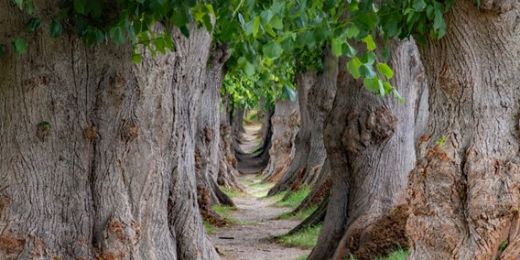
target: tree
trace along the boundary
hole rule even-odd
[[[410,205],[412,210],[407,226],[407,233],[412,242],[410,259],[516,259],[520,254],[520,235],[518,231],[520,196],[518,188],[520,184],[520,169],[518,163],[518,98],[519,92],[520,46],[518,42],[518,19],[520,8],[515,1],[481,1],[478,7],[473,0],[457,1],[446,15],[447,29],[445,37],[438,41],[427,40],[421,48],[421,56],[425,67],[430,95],[429,102],[430,115],[425,136],[421,139],[417,165],[410,178]]]
[[[29,18],[8,1],[1,1],[0,6],[0,39],[14,41],[1,58],[0,95],[2,102],[0,109],[0,177],[1,181],[0,234],[0,259],[41,257],[46,258],[113,258],[170,259],[219,258],[205,235],[196,199],[194,167],[194,136],[196,107],[204,82],[211,37],[205,28],[197,29],[197,25],[189,25],[191,37],[187,38],[177,29],[172,29],[171,34],[176,43],[176,52],[153,57],[150,51],[142,51],[142,62],[133,65],[131,58],[134,49],[129,44],[89,47],[74,33],[63,32],[67,36],[54,39],[48,32],[56,29],[56,23],[42,23],[41,32],[29,35],[24,25]],[[47,15],[58,11],[55,1],[35,1],[34,13],[44,21],[52,20]],[[13,35],[27,40],[13,40]],[[27,46],[24,55],[17,55]]]
[[[295,142],[296,153],[293,160],[281,179],[276,184],[268,193],[268,195],[273,195],[281,191],[297,189],[305,184],[309,185],[314,183],[317,178],[326,157],[325,147],[323,143],[323,133],[324,121],[331,109],[336,89],[337,59],[330,51],[326,51],[324,57],[324,67],[323,72],[318,75],[314,73],[310,72],[300,78],[298,84],[300,95],[299,99],[300,103],[301,126],[296,137]]]
[[[294,144],[294,140],[299,124],[299,119],[300,115],[298,109],[298,103],[286,100],[276,102],[274,115],[271,119],[273,131],[271,146],[269,151],[270,159],[268,164],[262,174],[265,180],[270,181],[276,180],[282,176],[279,175],[286,170],[294,156],[295,149]]]
[[[399,87],[399,91],[406,101],[403,105],[398,99],[392,97],[382,98],[375,95],[364,88],[360,82],[347,73],[345,69],[341,70],[338,76],[338,88],[332,111],[327,119],[324,136],[328,159],[330,163],[332,186],[327,212],[318,244],[309,257],[311,259],[341,258],[352,254],[358,259],[372,259],[376,256],[382,256],[399,247],[406,247],[405,224],[407,219],[406,188],[409,171],[414,167],[415,159],[414,139],[418,94],[424,80],[422,68],[414,42],[407,41],[393,44],[390,63],[396,71],[395,75],[389,75],[393,84]]]

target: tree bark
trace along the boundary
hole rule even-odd
[[[378,256],[382,256],[399,247],[407,247],[407,242],[404,231],[407,215],[406,196],[406,186],[409,172],[413,169],[415,161],[414,136],[415,117],[418,94],[424,80],[422,68],[414,42],[407,41],[393,44],[391,64],[396,74],[392,82],[407,102],[401,105],[395,97],[381,98],[365,89],[359,80],[355,80],[343,69],[338,76],[338,88],[333,108],[328,118],[325,133],[325,142],[331,169],[332,191],[327,214],[317,245],[310,255],[310,259],[328,259],[334,255],[334,259],[342,259],[352,254],[358,259],[372,259]],[[346,67],[341,63],[340,68]]]
[[[270,159],[268,164],[262,174],[264,176],[264,180],[271,182],[276,181],[281,177],[280,175],[286,170],[294,156],[294,139],[298,130],[299,122],[299,116],[298,103],[289,101],[278,101],[275,106],[275,113],[271,119],[273,131],[271,143],[271,147],[269,151]]]
[[[199,104],[197,119],[197,128],[195,158],[195,167],[197,179],[198,203],[203,217],[211,223],[218,226],[224,225],[227,222],[217,214],[212,208],[212,204],[220,204],[234,207],[235,205],[229,196],[222,191],[217,184],[217,180],[219,172],[219,155],[220,131],[220,104],[221,106],[220,91],[224,64],[228,57],[227,49],[223,46],[216,46],[212,49],[210,61],[208,65],[205,86],[203,90]]]
[[[474,1],[458,0],[446,15],[447,31],[445,37],[438,41],[428,41],[421,49],[421,54],[426,70],[430,94],[429,102],[430,114],[427,131],[421,140],[417,166],[411,175],[410,186],[410,201],[412,212],[407,224],[407,233],[413,243],[410,252],[410,259],[518,259],[520,255],[520,222],[519,218],[520,192],[519,124],[520,68],[520,28],[519,24],[520,7],[517,1],[482,1],[479,8],[474,5]]]
[[[141,64],[135,65],[130,61],[131,46],[102,46],[88,49],[76,36],[65,35],[57,39],[50,39],[47,27],[39,33],[27,37],[30,48],[26,54],[21,56],[9,55],[0,61],[0,180],[0,259],[58,258],[63,259],[203,259],[217,259],[218,255],[204,233],[201,217],[197,207],[194,168],[194,138],[195,108],[203,85],[207,57],[211,40],[210,34],[193,26],[190,38],[184,38],[178,30],[174,32],[177,52],[153,59],[146,54]],[[24,16],[8,1],[0,1],[0,41],[7,42],[14,35],[24,35]],[[34,1],[38,10],[52,10],[56,1]]]
[[[300,185],[310,184],[317,176],[326,158],[326,152],[323,140],[323,134],[324,122],[332,106],[336,90],[337,60],[327,49],[324,56],[324,71],[320,74],[316,76],[310,72],[300,76],[297,80],[300,104],[301,126],[295,140],[295,146],[296,152],[293,160],[281,179],[277,183],[268,193],[269,196],[290,189],[299,189]]]
[[[309,194],[301,203],[298,207],[293,210],[291,214],[296,214],[299,212],[319,204],[326,198],[330,195],[331,185],[332,187],[332,181],[330,175],[330,164],[327,158],[321,169],[318,177],[316,183],[312,186],[312,190]]]

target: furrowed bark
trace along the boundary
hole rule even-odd
[[[269,151],[270,159],[268,164],[262,174],[265,181],[273,182],[278,180],[281,176],[280,176],[288,167],[294,155],[294,140],[299,124],[299,116],[298,103],[289,101],[277,101],[275,108],[275,113],[271,119],[273,132],[271,143],[271,147]]]
[[[411,175],[409,190],[412,213],[407,224],[407,233],[412,242],[409,259],[518,259],[520,255],[520,223],[518,210],[520,203],[519,119],[520,73],[520,28],[519,24],[520,8],[518,1],[482,1],[479,8],[474,5],[474,1],[457,1],[445,16],[448,30],[444,37],[437,41],[429,40],[421,49],[421,54],[426,71],[430,94],[429,102],[430,114],[427,131],[421,140],[417,166]]]
[[[287,190],[297,190],[303,185],[308,185],[312,183],[318,175],[326,157],[325,147],[323,141],[323,134],[324,122],[332,106],[335,94],[337,69],[337,59],[327,50],[324,57],[324,71],[320,74],[316,76],[309,72],[298,78],[298,88],[300,103],[301,126],[295,140],[295,156],[288,169],[277,183],[268,193],[269,196]]]
[[[407,41],[393,44],[391,64],[396,74],[392,82],[406,101],[403,105],[394,97],[381,98],[365,89],[360,81],[354,79],[342,68],[338,77],[338,88],[333,108],[328,118],[325,133],[325,142],[331,169],[331,177],[333,185],[327,216],[316,247],[310,255],[310,259],[341,259],[352,254],[358,259],[371,259],[382,256],[399,247],[407,247],[407,242],[404,231],[407,215],[406,196],[406,187],[409,171],[414,168],[415,158],[414,139],[415,133],[414,129],[417,99],[424,78],[417,50],[413,42]],[[337,199],[348,199],[339,205],[344,211],[337,211]],[[341,240],[338,245],[339,231],[344,228]],[[344,63],[339,66],[345,68]]]
[[[136,65],[131,62],[131,46],[104,46],[89,48],[71,34],[55,39],[48,37],[48,28],[26,38],[31,47],[25,55],[17,56],[10,54],[0,61],[0,202],[0,259],[62,258],[70,259],[214,259],[218,256],[204,233],[196,201],[193,155],[193,138],[194,110],[201,87],[199,76],[203,75],[207,53],[211,39],[209,33],[192,27],[191,36],[188,40],[175,31],[178,52],[153,59],[146,54],[141,64]],[[0,41],[8,43],[13,35],[24,35],[24,16],[8,1],[1,1],[0,6]],[[55,1],[34,1],[38,10],[53,10]]]
[[[223,75],[222,74],[223,66],[229,55],[224,46],[216,46],[212,49],[210,61],[208,65],[205,86],[203,90],[199,104],[197,119],[197,129],[195,159],[197,182],[198,199],[199,207],[204,218],[214,225],[221,226],[225,224],[225,220],[218,216],[212,208],[212,204],[221,204],[234,207],[235,205],[229,196],[222,192],[216,182],[219,172],[219,155],[220,131],[220,89]]]

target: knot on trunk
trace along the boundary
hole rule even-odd
[[[87,140],[92,141],[96,140],[97,136],[97,131],[96,127],[92,126],[90,126],[84,129],[84,136]]]
[[[205,140],[207,143],[211,142],[214,138],[214,130],[210,128],[206,127],[205,129],[204,127]]]
[[[25,243],[25,239],[19,237],[12,234],[7,233],[3,233],[5,234],[0,235],[0,259],[17,259],[20,253],[23,251]]]
[[[7,208],[10,204],[11,203],[11,199],[7,196],[5,195],[1,195],[0,193],[0,218],[2,215],[3,210]]]
[[[101,244],[101,252],[98,256],[98,259],[104,259],[108,260],[115,259],[123,259],[133,252],[140,238],[140,233],[141,229],[140,224],[133,220],[125,221],[118,218],[110,218],[108,221],[104,231],[104,240]]]
[[[409,208],[407,204],[395,205],[389,210],[383,213],[368,214],[358,217],[349,227],[338,249],[336,256],[346,256],[350,253],[358,259],[374,259],[375,256],[382,257],[386,256],[393,251],[399,248],[406,248],[409,246],[405,230],[406,222],[409,215]]]
[[[135,140],[138,136],[139,132],[139,128],[137,124],[135,122],[131,121],[124,121],[122,127],[121,133],[121,137],[123,141],[128,142]]]
[[[46,121],[43,121],[39,123],[38,122],[37,127],[36,134],[37,136],[41,142],[45,142],[48,136],[50,135],[51,131],[51,125],[50,123]]]
[[[204,220],[215,226],[220,227],[224,226],[228,223],[223,219],[219,216],[219,215],[215,213],[211,207],[212,205],[212,199],[210,193],[210,191],[205,187],[201,185],[200,184],[197,188],[197,200],[201,214]]]
[[[397,125],[398,121],[397,117],[387,108],[383,107],[379,107],[374,110],[370,110],[361,112],[354,112],[347,115],[347,125],[343,133],[342,142],[349,153],[358,154],[365,148],[371,145],[380,144],[389,139],[393,134]]]

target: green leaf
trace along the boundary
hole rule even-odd
[[[139,53],[135,53],[132,55],[132,59],[133,63],[138,64],[142,62],[142,55]]]
[[[359,69],[359,71],[362,77],[365,78],[372,78],[376,77],[376,74],[371,65],[363,64],[362,64]]]
[[[394,73],[392,69],[387,64],[383,63],[377,63],[377,70],[388,79],[394,78],[393,77]]]
[[[413,8],[417,11],[423,11],[426,7],[426,2],[425,4],[424,0],[415,0],[414,5],[413,3]]]
[[[361,77],[360,70],[361,65],[363,64],[358,57],[353,57],[347,64],[347,69],[353,77],[353,78],[358,79]]]
[[[346,34],[347,38],[352,38],[357,37],[360,31],[359,30],[357,27],[358,26],[353,25],[347,28],[349,29],[346,30]]]
[[[74,0],[73,3],[74,11],[80,14],[86,14],[86,10],[87,0]]]
[[[386,81],[383,84],[384,90],[386,94],[392,93],[390,92],[394,89],[390,82]]]
[[[373,78],[365,78],[363,81],[364,86],[370,91],[373,92],[379,92],[380,95],[384,96],[384,91],[381,90],[384,90],[383,84],[381,80],[375,77]]]
[[[16,38],[12,41],[12,45],[16,54],[23,54],[27,52],[27,43],[24,39],[20,38]]]
[[[271,19],[270,24],[272,27],[272,28],[280,30],[283,29],[283,20],[278,16],[276,16]]]
[[[368,51],[372,51],[376,49],[377,47],[375,42],[372,36],[371,35],[367,35],[364,39],[363,37],[363,42],[366,44],[367,48]]]
[[[125,37],[122,29],[118,26],[117,26],[110,29],[109,34],[110,37],[114,43],[119,44],[121,44],[125,42]]]
[[[213,24],[212,24],[210,15],[206,14],[203,17],[203,23],[206,29],[210,32],[211,32],[213,28]]]
[[[21,0],[14,0],[14,1],[16,5],[19,9],[23,9],[23,2],[25,1]]]
[[[343,43],[341,39],[337,38],[333,38],[331,41],[331,50],[334,56],[338,57],[342,56],[343,52]]]
[[[374,52],[367,52],[369,53],[364,53],[366,54],[362,56],[361,60],[363,63],[371,65],[374,64],[375,60],[376,60],[376,56]]]
[[[341,46],[343,47],[343,51],[342,52],[349,57],[354,57],[356,55],[357,51],[347,42],[346,42]]]
[[[261,20],[259,16],[256,16],[253,21],[253,25],[252,32],[254,37],[257,37],[258,33],[260,28]]]
[[[186,12],[183,10],[175,10],[172,16],[172,20],[175,26],[179,27],[180,28],[186,25],[188,21],[187,12]]]
[[[263,46],[263,49],[262,49],[264,56],[274,59],[279,57],[282,54],[283,50],[281,46],[281,45],[276,42],[273,41]]]
[[[26,26],[28,31],[31,32],[35,32],[41,25],[41,20],[37,18],[31,18],[27,24]]]
[[[62,26],[61,25],[57,20],[53,19],[51,22],[50,27],[50,36],[54,38],[57,38],[62,34],[63,30]]]
[[[253,76],[255,73],[255,66],[252,64],[246,61],[244,68],[244,72],[245,72],[247,76]]]

